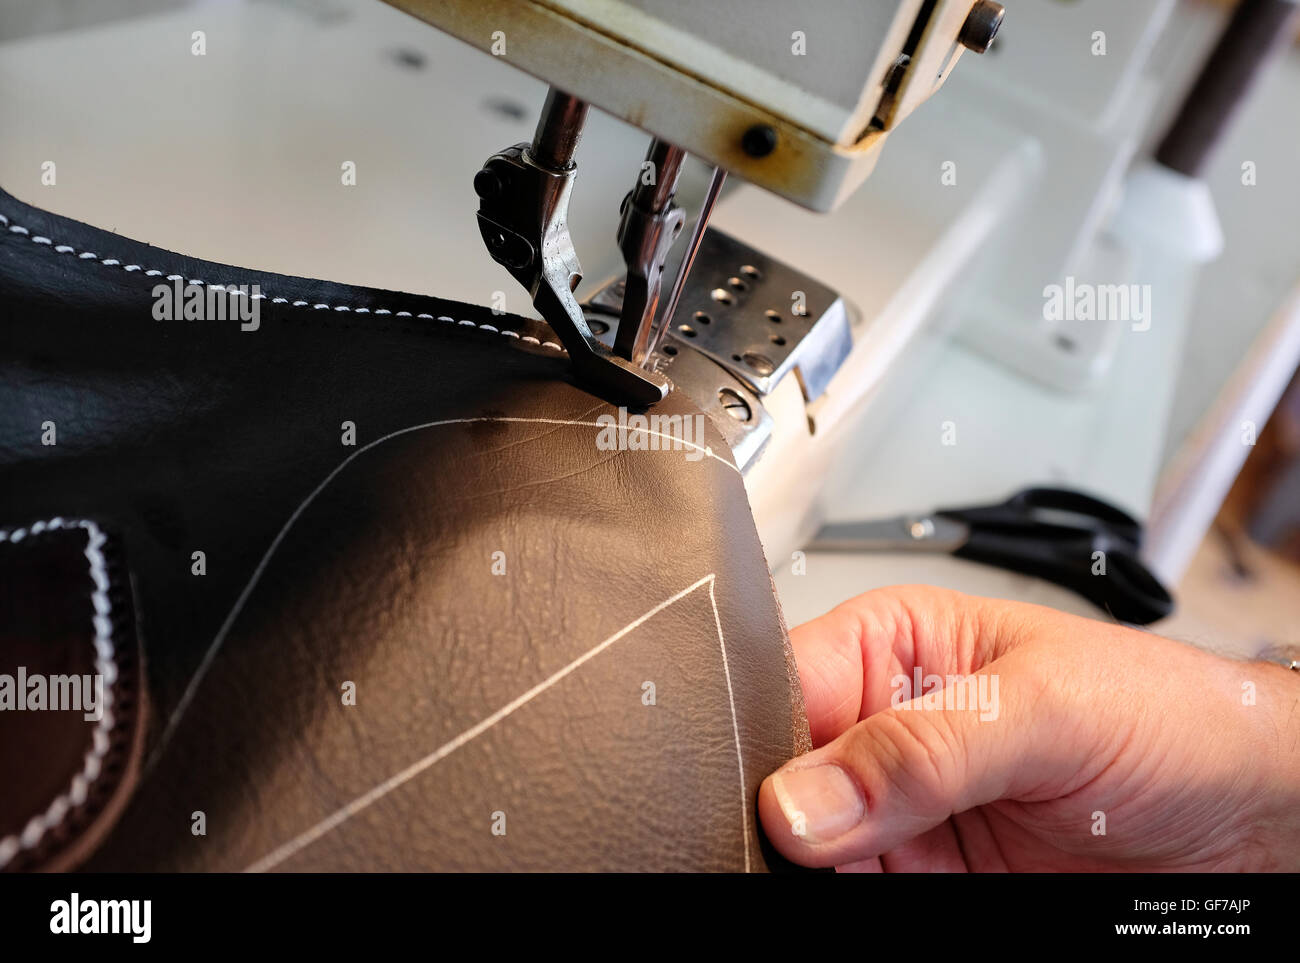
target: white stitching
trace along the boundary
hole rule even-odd
[[[89,563],[89,575],[95,587],[92,593],[95,659],[95,670],[105,681],[103,712],[92,733],[92,745],[86,754],[82,770],[74,775],[67,791],[57,796],[45,811],[31,818],[20,833],[0,839],[0,869],[20,852],[36,846],[46,832],[59,826],[72,808],[85,802],[91,785],[101,776],[104,759],[110,748],[110,734],[114,725],[112,688],[118,677],[112,633],[111,606],[106,562],[102,551],[105,535],[93,521],[83,519],[71,520],[56,517],[49,520],[36,522],[28,529],[0,530],[0,542],[18,543],[25,537],[61,529],[82,528],[87,532],[87,543],[84,553]]]
[[[735,699],[725,641],[715,594],[716,575],[709,582],[710,600],[712,607],[721,650],[724,674],[726,682],[732,719],[733,733],[737,756],[741,793],[741,802],[742,824],[745,843],[745,873],[751,872],[751,862],[749,844],[749,806],[744,763]]]
[[[333,310],[338,312],[371,313],[378,315],[394,315],[398,317],[413,317],[410,311],[394,311],[384,308],[374,309],[344,305],[333,305],[318,303],[311,306],[315,309]],[[26,236],[35,243],[51,244],[50,239],[42,237],[31,237],[28,229],[18,225],[11,225],[7,217],[0,213],[0,224],[7,226],[10,232]],[[518,339],[518,333],[500,329],[490,324],[461,320],[458,324],[475,327],[484,331]],[[121,262],[113,258],[101,258],[93,252],[85,251],[77,254],[78,258],[84,260],[95,260],[106,266],[121,266]],[[566,354],[565,350],[561,344],[552,341],[540,342],[537,338],[525,337],[521,340]],[[59,253],[76,253],[76,249],[69,245],[60,244],[52,248]],[[163,272],[151,269],[144,272],[147,276],[161,276]],[[141,266],[133,264],[123,268],[129,272],[141,270]],[[300,300],[292,302],[293,307],[309,306],[309,302]],[[167,280],[185,280],[182,275],[167,275]],[[271,298],[272,303],[288,303],[286,298]],[[204,286],[205,282],[190,279],[189,284]],[[419,314],[419,318],[430,318],[429,314]],[[207,286],[220,289],[220,285],[213,284]],[[439,320],[456,320],[440,316]]]

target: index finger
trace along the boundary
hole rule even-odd
[[[931,675],[970,674],[1020,642],[1041,610],[1036,606],[976,597],[930,586],[899,586],[869,591],[790,631],[814,747],[827,743],[869,715],[888,707],[896,688],[890,683],[900,675],[910,677],[916,667]]]

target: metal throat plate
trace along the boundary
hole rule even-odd
[[[703,353],[752,387],[758,395],[767,395],[791,370],[797,373],[806,401],[819,397],[852,348],[852,333],[846,304],[832,288],[716,229],[706,231],[667,335]]]
[[[666,375],[714,421],[733,451],[743,472],[757,461],[773,432],[773,420],[761,400],[790,372],[794,372],[807,402],[819,397],[852,348],[852,334],[847,305],[833,290],[791,267],[765,255],[722,232],[711,229],[704,235],[692,274],[687,281],[672,324],[650,359],[651,368]],[[603,343],[613,344],[624,296],[624,279],[619,276],[602,285],[584,304],[592,329]]]

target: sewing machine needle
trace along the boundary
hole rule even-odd
[[[647,359],[653,356],[671,323],[680,299],[685,280],[691,269],[712,211],[727,175],[727,171],[721,167],[714,167],[712,175],[686,250],[684,254],[669,297],[646,355]]]

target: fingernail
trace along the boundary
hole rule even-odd
[[[834,840],[860,823],[865,815],[865,802],[856,783],[843,769],[835,765],[822,765],[809,768],[780,771],[772,777],[774,793],[793,834],[810,843],[822,843]]]

